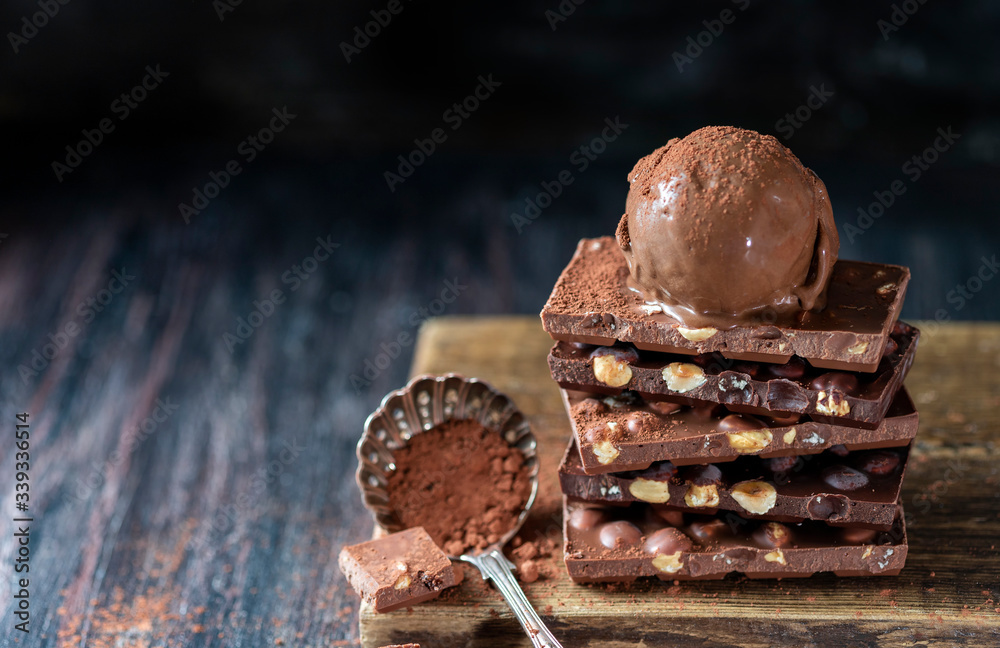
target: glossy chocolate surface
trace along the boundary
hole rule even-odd
[[[630,183],[624,215],[615,234],[630,269],[630,284],[647,303],[660,305],[662,311],[688,328],[712,326],[722,328],[759,323],[761,315],[787,316],[823,306],[832,269],[838,255],[839,239],[825,184],[773,136],[729,126],[708,126],[671,141],[639,160],[627,177]]]
[[[896,575],[904,565],[908,548],[903,517],[899,516],[889,531],[832,527],[820,522],[808,521],[797,524],[748,520],[729,512],[711,516],[687,514],[667,520],[648,504],[633,504],[626,507],[604,506],[568,499],[564,499],[564,559],[571,578],[577,582],[631,582],[640,577],[654,576],[662,580],[717,579],[735,571],[753,578],[805,577],[817,572],[833,572],[840,576]],[[586,524],[580,524],[582,510],[592,510]]]
[[[647,502],[659,509],[708,513],[723,510],[733,511],[744,517],[789,522],[811,519],[839,526],[847,525],[888,530],[898,514],[898,501],[909,451],[908,447],[849,452],[839,447],[816,454],[765,459],[757,456],[745,456],[724,464],[676,466],[670,461],[656,462],[644,470],[587,475],[574,439],[569,445],[559,469],[562,492],[572,498],[598,503]],[[864,485],[855,489],[855,483],[842,483],[829,476],[855,470],[866,478]],[[747,485],[763,482],[764,496],[749,497]],[[712,496],[714,506],[699,506]],[[765,510],[760,506],[761,501],[771,506]]]
[[[728,462],[746,455],[769,457],[818,453],[833,446],[842,445],[851,450],[906,446],[917,433],[918,415],[905,388],[900,388],[885,417],[874,430],[814,421],[806,416],[795,416],[792,422],[764,417],[735,415],[718,405],[691,407],[668,403],[646,401],[631,392],[613,397],[563,390],[563,398],[579,447],[583,470],[588,474],[641,470],[658,461],[669,460],[675,465]],[[751,430],[732,423],[735,416],[737,421],[752,424]]]
[[[815,367],[847,371],[872,372],[878,368],[884,346],[903,303],[910,274],[907,267],[841,260],[834,265],[827,294],[827,305],[821,312],[801,311],[794,317],[764,311],[751,324],[722,329],[712,327],[686,328],[628,287],[629,269],[618,243],[611,237],[581,240],[571,261],[563,271],[541,313],[543,327],[554,339],[606,346],[624,341],[645,350],[691,355],[718,351],[728,358],[761,362],[785,363],[794,355],[807,359]]]
[[[551,350],[548,360],[552,377],[565,389],[614,395],[629,389],[650,400],[664,400],[685,404],[720,403],[732,411],[756,414],[789,413],[808,414],[814,420],[873,428],[881,421],[913,362],[920,330],[900,321],[894,326],[877,371],[869,374],[856,374],[813,367],[803,359],[793,358],[783,365],[729,360],[717,352],[691,357],[642,351],[626,344],[605,347],[559,341]]]
[[[448,557],[435,543],[422,527],[415,527],[342,549],[339,558],[339,566],[354,590],[378,612],[386,612],[419,603],[436,597],[445,589],[460,583],[463,570],[454,568]]]

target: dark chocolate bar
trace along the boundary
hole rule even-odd
[[[733,513],[705,516],[657,510],[647,504],[633,504],[627,507],[601,506],[564,498],[564,559],[571,579],[579,583],[610,582],[629,583],[640,577],[654,576],[662,580],[719,579],[732,572],[742,573],[752,578],[776,578],[805,577],[817,572],[831,572],[841,576],[897,575],[904,565],[908,548],[903,517],[897,518],[890,531],[850,528],[833,528],[821,522],[810,521],[788,526],[779,522],[746,520]]]
[[[763,316],[758,324],[727,329],[704,328],[688,329],[658,310],[658,306],[646,304],[641,296],[627,287],[628,268],[621,250],[613,237],[581,240],[571,261],[563,271],[541,313],[544,329],[556,340],[608,346],[617,342],[628,342],[643,350],[692,355],[719,351],[728,359],[761,362],[785,363],[794,355],[808,360],[815,367],[845,371],[873,372],[878,369],[886,341],[902,306],[910,274],[906,267],[853,261],[838,260],[832,272],[825,309],[819,312],[805,311],[788,320]]]
[[[366,542],[343,548],[339,556],[339,566],[356,592],[379,613],[417,604],[436,597],[445,589],[462,581],[462,569],[454,567],[450,560],[422,527],[415,527]]]
[[[589,475],[585,474],[575,440],[570,442],[559,470],[562,492],[572,498],[600,503],[646,502],[660,508],[713,514],[718,510],[734,511],[744,517],[789,522],[816,520],[837,526],[851,526],[889,530],[898,514],[898,502],[909,448],[886,449],[852,452],[836,447],[818,454],[763,459],[755,456],[742,457],[730,463],[676,467],[671,461],[656,462],[645,470]]]
[[[581,392],[562,391],[564,401],[579,447],[584,471],[589,474],[645,469],[656,461],[669,460],[676,465],[729,462],[743,455],[770,457],[818,453],[832,446],[842,445],[851,450],[906,446],[917,433],[918,415],[905,388],[901,388],[890,406],[886,416],[874,430],[814,421],[805,416],[796,416],[790,421],[733,414],[720,405],[689,407],[671,403],[645,401],[631,392],[618,396],[601,397]]]
[[[912,364],[920,331],[904,322],[896,322],[878,371],[870,374],[857,374],[816,369],[797,357],[782,365],[731,361],[716,353],[689,357],[640,351],[630,345],[594,346],[579,343],[557,342],[548,357],[551,375],[565,389],[606,394],[617,394],[629,389],[650,400],[663,400],[690,405],[705,402],[724,404],[731,411],[755,414],[787,413],[808,414],[815,421],[875,428],[883,417]]]

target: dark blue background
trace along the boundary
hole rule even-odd
[[[125,218],[137,222],[137,237],[159,234],[198,239],[206,255],[239,239],[254,255],[277,256],[295,235],[336,233],[345,267],[328,277],[348,313],[367,301],[428,302],[446,276],[459,276],[474,286],[448,312],[537,312],[579,237],[612,233],[625,204],[626,174],[636,159],[674,137],[708,124],[731,124],[775,134],[825,180],[841,227],[843,257],[907,264],[914,270],[905,317],[998,318],[997,286],[989,282],[960,308],[948,292],[967,282],[1000,246],[995,190],[1000,152],[1000,50],[995,37],[1000,7],[991,3],[620,3],[586,0],[558,23],[552,18],[560,3],[400,3],[402,10],[347,62],[343,50],[388,2],[290,2],[268,7],[246,1],[219,15],[213,3],[137,3],[71,1],[15,53],[4,43],[0,105],[7,156],[2,211],[12,229],[56,221],[71,229],[86,219]],[[266,124],[273,109],[284,106],[298,116],[186,229],[177,208],[237,154],[238,144]],[[572,152],[599,134],[605,119],[619,116],[629,127],[520,234],[510,219],[569,163]],[[105,116],[115,119],[115,130],[60,183],[50,166]],[[406,181],[389,191],[384,175],[437,127],[448,137]],[[110,105],[143,78],[145,66],[159,64],[170,76],[122,121]],[[502,84],[456,131],[443,113],[474,90],[481,74]],[[897,179],[906,190],[861,236],[846,236],[845,228]],[[940,127],[961,135],[915,182],[901,166],[933,144]],[[16,1],[0,9],[0,28],[16,32],[38,6]],[[797,110],[812,114],[792,135],[780,120]],[[833,94],[816,110],[802,108],[815,87]],[[678,55],[697,55],[677,69]]]

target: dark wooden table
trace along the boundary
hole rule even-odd
[[[93,219],[68,230],[15,230],[0,245],[0,344],[4,437],[0,450],[2,488],[0,611],[0,646],[329,646],[357,644],[357,601],[335,564],[339,548],[372,533],[353,480],[354,448],[363,419],[381,397],[381,388],[404,380],[412,347],[380,372],[373,386],[354,392],[346,378],[377,358],[378,343],[396,337],[397,323],[380,310],[401,299],[398,288],[382,290],[379,300],[358,306],[337,280],[351,260],[335,251],[309,278],[282,282],[282,273],[315,268],[307,258],[332,230],[289,226],[272,245],[249,240],[238,230],[137,225],[125,219]],[[14,432],[17,412],[30,414],[30,635],[13,630],[12,603],[14,545]],[[273,299],[273,290],[283,291],[284,301],[258,323],[253,302]],[[238,317],[260,326],[240,331]]]
[[[661,582],[648,578],[627,587],[573,585],[563,567],[560,552],[538,559],[539,568],[550,575],[525,587],[529,599],[565,646],[760,648],[776,646],[909,648],[916,645],[996,647],[1000,642],[1000,504],[996,443],[1000,400],[1000,325],[979,323],[924,327],[918,355],[905,384],[920,411],[920,429],[907,469],[901,498],[906,512],[909,553],[905,569],[896,577],[838,578],[828,573],[800,579],[756,580],[733,576],[717,581]],[[484,378],[511,396],[529,418],[537,439],[540,470],[539,496],[521,534],[533,539],[539,534],[561,537],[561,501],[556,471],[570,433],[563,405],[544,359],[552,342],[532,317],[443,318],[424,325],[414,360],[413,373],[456,371]],[[474,569],[467,568],[464,582],[441,597],[406,611],[378,614],[367,604],[361,608],[361,637],[364,648],[411,641],[436,648],[478,646],[519,647],[531,645],[497,593],[485,587]],[[964,371],[954,371],[954,358],[962,358]]]
[[[358,641],[358,602],[335,565],[340,546],[368,538],[372,528],[353,482],[354,448],[363,421],[385,392],[405,383],[420,322],[435,314],[516,312],[536,313],[578,236],[602,233],[596,211],[585,226],[570,224],[572,213],[539,220],[521,237],[512,232],[497,187],[450,195],[442,220],[421,220],[434,206],[427,201],[390,208],[391,197],[378,198],[376,227],[362,197],[349,197],[352,175],[330,173],[328,185],[295,182],[296,168],[244,179],[187,227],[175,215],[171,192],[157,193],[154,174],[144,192],[92,197],[79,207],[64,201],[11,204],[5,214],[37,223],[4,228],[0,246],[0,399],[7,441],[0,446],[0,563],[0,646],[190,646],[355,645]],[[30,635],[13,631],[11,592],[15,552],[14,433],[17,412],[30,414]],[[326,216],[316,196],[337,195],[339,214],[354,213],[353,220]],[[956,407],[951,413],[956,431],[979,423],[979,414]],[[311,261],[320,238],[341,244],[326,260]],[[50,210],[75,218],[47,221]],[[564,210],[573,211],[578,199],[567,197]],[[398,228],[394,236],[382,238],[386,225]],[[243,214],[271,215],[243,223]],[[267,305],[279,289],[283,303]],[[937,379],[951,385],[951,372]]]

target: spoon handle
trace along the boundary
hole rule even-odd
[[[544,624],[526,597],[513,574],[514,565],[505,557],[498,548],[480,555],[462,555],[461,560],[475,565],[482,573],[484,580],[492,580],[536,648],[563,648]]]

